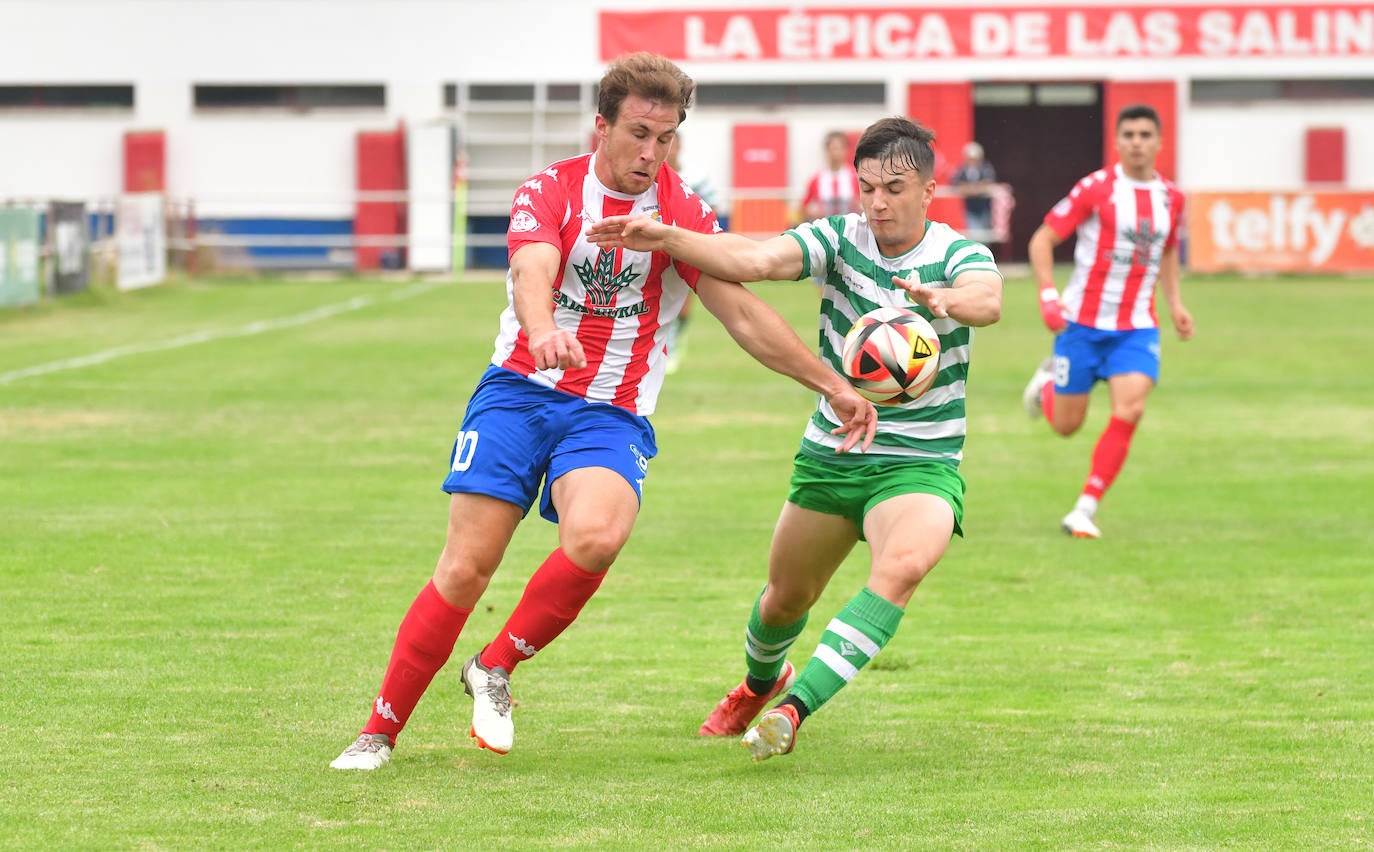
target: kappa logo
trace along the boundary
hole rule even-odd
[[[511,217],[509,229],[512,233],[524,233],[536,230],[539,226],[538,222],[534,215],[528,211],[522,210],[517,210]]]
[[[519,193],[514,200],[513,206],[521,206],[532,207],[533,205],[530,195],[526,193]]]
[[[389,702],[385,702],[382,696],[378,696],[375,703],[375,711],[379,716],[400,725],[400,721],[393,711]]]
[[[848,641],[842,640],[839,646],[839,651],[842,657],[847,657],[858,656],[860,652],[857,647]]]
[[[558,175],[557,169],[550,167],[540,173],[556,180]]]
[[[537,178],[532,178],[523,183],[521,188],[529,188],[536,192],[542,192],[542,182]]]
[[[522,638],[508,632],[508,637],[512,640],[514,648],[527,657],[531,657],[537,653],[538,649],[530,645]]]

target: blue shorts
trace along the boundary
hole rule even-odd
[[[469,402],[451,454],[450,471],[441,487],[448,493],[480,493],[519,505],[527,514],[544,480],[540,514],[551,522],[559,521],[551,499],[551,484],[568,471],[592,467],[609,468],[622,476],[641,498],[649,460],[657,454],[654,431],[648,420],[618,407],[586,400],[537,384],[509,370],[491,365],[484,373]]]
[[[1055,337],[1053,367],[1056,392],[1066,394],[1088,394],[1097,381],[1128,373],[1143,373],[1157,383],[1159,374],[1160,356],[1159,332],[1157,328],[1136,329],[1123,331],[1104,330],[1069,322],[1065,330]]]

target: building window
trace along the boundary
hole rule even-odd
[[[194,86],[194,104],[197,109],[267,109],[293,111],[307,111],[317,109],[380,109],[385,107],[385,87],[381,85],[241,85],[199,84]]]
[[[979,107],[1063,106],[1093,106],[1099,102],[1100,96],[1098,83],[978,83],[973,86],[973,104]]]
[[[1319,78],[1311,79],[1192,80],[1190,88],[1191,101],[1195,104],[1214,104],[1269,101],[1356,100],[1374,101],[1374,78]]]
[[[0,85],[0,109],[53,109],[68,110],[91,109],[111,109],[128,110],[134,107],[134,87],[130,85]]]
[[[541,87],[535,84],[473,84],[466,86],[466,105],[497,104],[534,104]],[[583,87],[580,83],[549,83],[542,86],[547,104],[558,106],[580,107]],[[444,86],[444,105],[451,109],[458,107],[459,84],[447,82]]]
[[[739,84],[719,83],[699,84],[697,91],[697,103],[701,106],[743,106],[760,107],[872,105],[882,107],[886,102],[886,86],[882,83]]]

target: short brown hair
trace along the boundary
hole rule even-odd
[[[634,94],[650,100],[677,107],[679,124],[685,120],[687,110],[692,106],[695,93],[695,82],[674,63],[663,57],[645,51],[622,56],[610,65],[600,81],[598,95],[598,113],[613,125],[616,121],[620,107],[627,96]]]
[[[854,158],[854,166],[866,159],[876,159],[885,166],[917,171],[926,181],[933,177],[935,135],[932,130],[904,117],[891,117],[878,120],[866,129],[857,143]]]

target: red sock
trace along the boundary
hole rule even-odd
[[[471,610],[458,609],[441,596],[431,580],[420,592],[401,623],[379,695],[363,733],[387,733],[393,743],[438,670],[446,663]]]
[[[593,573],[576,566],[560,548],[553,551],[528,582],[521,599],[497,637],[481,651],[480,662],[487,668],[498,666],[510,672],[521,662],[546,647],[572,623],[602,582],[606,572]]]
[[[1082,492],[1083,495],[1100,500],[1103,494],[1111,485],[1123,466],[1127,456],[1136,424],[1112,416],[1098,441],[1093,452],[1091,470]]]
[[[1054,391],[1054,381],[1048,378],[1041,389],[1040,395],[1041,405],[1047,420],[1053,423]]]

